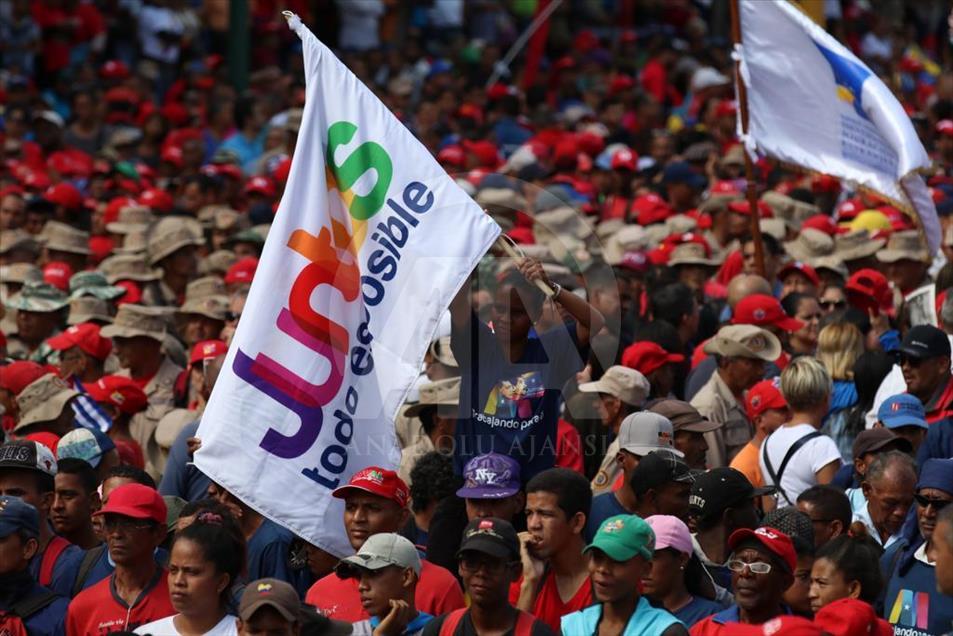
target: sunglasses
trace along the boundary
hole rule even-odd
[[[924,508],[926,508],[932,505],[934,510],[938,512],[953,502],[953,500],[938,499],[930,498],[919,494],[915,494],[914,498],[918,505]]]
[[[819,304],[821,308],[826,310],[835,309],[839,309],[845,307],[847,303],[843,300],[834,301],[832,300],[820,300]]]
[[[898,357],[898,364],[901,366],[908,366],[914,368],[918,367],[925,361],[924,359],[906,355],[901,353]]]

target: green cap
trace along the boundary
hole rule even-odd
[[[619,562],[627,561],[638,555],[650,560],[654,555],[655,536],[651,526],[640,517],[636,515],[616,515],[606,520],[602,523],[592,541],[584,550],[598,549],[605,553],[610,559]]]

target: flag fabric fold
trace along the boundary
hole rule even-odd
[[[917,217],[932,252],[937,251],[941,237],[935,208],[930,197],[920,196],[927,188],[917,171],[932,164],[906,112],[887,86],[855,55],[786,0],[766,0],[755,2],[739,2],[741,33],[741,76],[747,88],[749,122],[745,144],[759,153],[812,170],[842,178],[883,196]]]
[[[302,40],[306,86],[306,100],[288,182],[267,239],[241,320],[198,430],[202,443],[194,458],[197,467],[245,503],[319,547],[341,557],[351,552],[342,525],[343,504],[330,494],[356,472],[369,466],[395,467],[400,460],[392,420],[418,374],[429,341],[452,298],[501,229],[448,176],[430,154],[396,118],[294,15],[288,24]]]

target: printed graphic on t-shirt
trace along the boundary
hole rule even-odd
[[[506,418],[519,418],[524,419],[532,416],[534,408],[531,399],[544,397],[545,389],[540,372],[532,371],[520,375],[514,378],[500,380],[490,392],[484,409],[484,413]]]
[[[897,594],[891,608],[888,619],[890,623],[896,626],[894,631],[894,635],[911,636],[926,636],[930,634],[928,630],[929,621],[930,597],[928,593],[915,591],[907,589],[900,589]]]

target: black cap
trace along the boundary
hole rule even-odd
[[[695,478],[687,464],[680,458],[673,453],[664,450],[654,451],[643,457],[633,471],[630,479],[631,483],[637,484],[643,492],[670,482],[693,483]]]
[[[478,518],[469,522],[464,531],[462,541],[457,555],[467,551],[481,552],[496,557],[511,560],[516,560],[520,558],[520,545],[516,531],[510,523],[502,519],[490,517],[491,518]]]
[[[736,469],[725,467],[712,469],[697,476],[693,485],[690,498],[690,511],[702,519],[721,514],[726,509],[757,496],[768,494],[775,490],[771,487],[755,489],[745,475]]]
[[[951,357],[951,348],[949,339],[945,332],[931,325],[918,325],[910,329],[903,338],[900,349],[903,354],[920,359],[927,359],[945,356]]]

